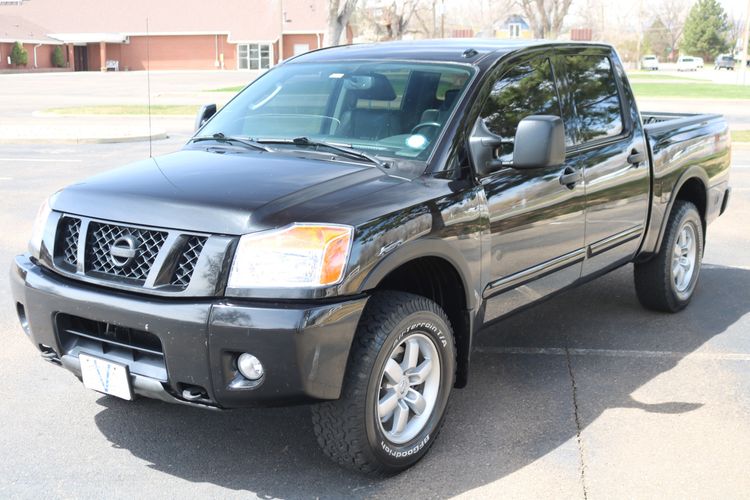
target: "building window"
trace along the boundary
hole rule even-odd
[[[269,44],[238,44],[238,68],[251,70],[266,69],[270,68],[270,58],[271,50]]]
[[[521,25],[517,23],[513,23],[509,24],[509,34],[510,38],[520,38],[521,29]]]

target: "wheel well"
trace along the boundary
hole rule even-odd
[[[457,370],[456,387],[463,387],[466,383],[471,342],[471,332],[469,316],[466,300],[466,289],[460,275],[454,266],[446,260],[439,257],[423,257],[408,262],[395,269],[385,276],[377,286],[376,290],[393,290],[407,292],[426,297],[440,305],[450,321],[453,328],[457,351]]]
[[[697,178],[690,178],[680,188],[675,199],[680,200],[689,201],[695,205],[699,212],[705,227],[706,205],[706,189],[702,181]]]

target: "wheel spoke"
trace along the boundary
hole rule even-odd
[[[381,420],[385,420],[391,416],[398,405],[398,396],[395,390],[391,389],[379,400],[378,407],[378,414]]]
[[[403,371],[400,365],[394,360],[391,357],[386,364],[384,374],[386,378],[391,385],[394,385],[400,382],[403,377]]]
[[[402,400],[398,402],[398,403],[396,408],[394,412],[393,421],[391,432],[396,434],[400,434],[405,429],[408,422],[409,414],[409,409],[405,402]]]
[[[681,288],[684,279],[685,273],[685,269],[680,266],[677,271],[675,278],[677,287]]]
[[[405,371],[411,368],[415,368],[417,365],[419,354],[419,344],[417,340],[413,338],[409,338],[406,342],[403,360],[401,366],[402,370]]]
[[[413,389],[410,389],[406,396],[405,395],[404,400],[410,409],[417,415],[421,415],[424,411],[426,407],[427,403],[424,397],[420,393]]]
[[[423,384],[431,372],[433,365],[431,359],[426,359],[418,366],[408,370],[405,373],[409,380],[409,384],[413,386]]]

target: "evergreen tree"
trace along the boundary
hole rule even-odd
[[[702,57],[707,60],[711,60],[718,55],[728,50],[727,40],[730,26],[727,15],[720,3],[716,0],[699,0],[690,11],[685,25],[683,42],[681,48],[684,54]]]
[[[65,66],[65,60],[63,52],[61,46],[57,45],[54,49],[52,56],[52,63],[54,67],[61,68]]]
[[[28,53],[20,42],[15,42],[11,51],[10,57],[13,65],[20,66],[26,66],[28,62]]]

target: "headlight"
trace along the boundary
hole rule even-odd
[[[350,250],[353,228],[349,226],[309,224],[293,224],[280,229],[246,235],[241,237],[234,259],[228,283],[228,288],[284,288],[317,287],[338,284],[343,278]]]
[[[32,256],[39,257],[48,218],[51,213],[51,209],[49,204],[49,200],[46,200],[39,209],[33,226],[31,237],[28,244],[28,249]]]

